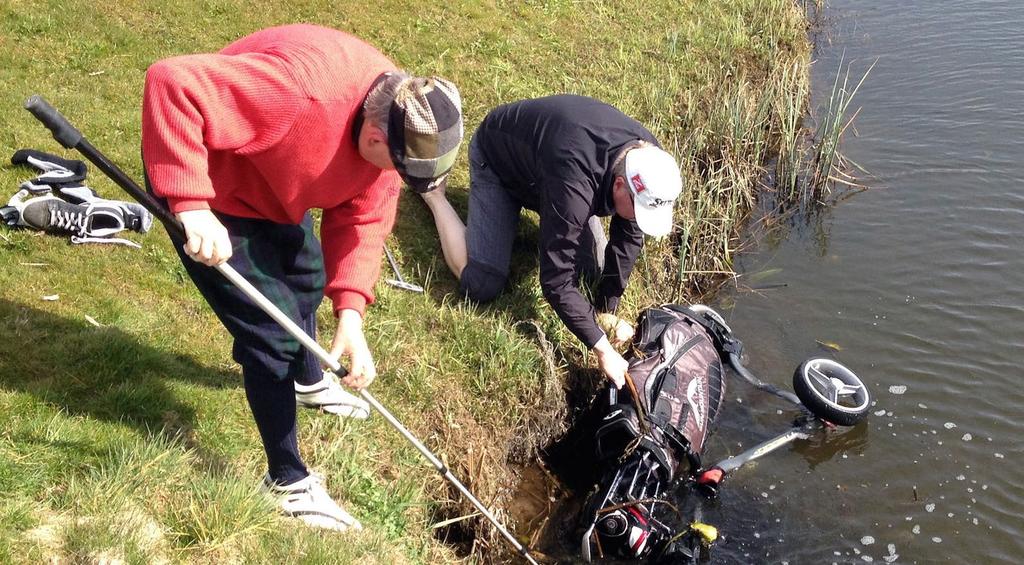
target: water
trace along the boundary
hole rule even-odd
[[[863,107],[844,143],[844,154],[870,171],[871,190],[854,195],[820,217],[796,224],[780,242],[763,243],[739,259],[739,287],[728,291],[720,303],[737,336],[746,343],[750,366],[767,380],[783,385],[801,359],[828,352],[822,343],[839,345],[835,357],[855,370],[868,383],[877,401],[865,426],[781,451],[731,476],[718,507],[705,516],[728,536],[713,562],[829,563],[874,562],[925,563],[1016,563],[1024,561],[1024,496],[1021,345],[1024,341],[1024,8],[1019,1],[897,2],[833,0],[814,64],[815,102],[827,96],[841,56],[852,62],[856,77],[878,60],[853,105]],[[736,384],[723,427],[712,441],[709,453],[725,457],[785,429],[789,412],[778,414],[781,403]],[[744,286],[772,287],[756,293]]]

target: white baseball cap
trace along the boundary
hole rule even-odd
[[[673,223],[673,205],[682,190],[682,179],[679,168],[675,160],[670,154],[655,146],[646,146],[629,150],[625,155],[625,174],[628,185],[633,195],[636,222],[641,230],[648,236],[657,237],[665,236],[671,231]]]

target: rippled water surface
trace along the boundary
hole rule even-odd
[[[876,401],[866,426],[786,449],[736,473],[725,487],[721,503],[706,516],[727,536],[714,562],[864,563],[1024,563],[1024,473],[1022,469],[1024,298],[1024,5],[1020,1],[908,2],[832,1],[814,69],[815,103],[827,94],[843,52],[857,76],[878,60],[853,105],[862,107],[854,133],[846,137],[843,153],[872,173],[861,177],[874,188],[844,201],[822,217],[795,223],[781,244],[764,243],[741,258],[739,288],[728,292],[720,304],[738,337],[745,341],[751,367],[771,382],[786,383],[800,359],[827,352],[822,343],[842,348],[833,354],[868,382]],[[723,425],[709,448],[715,457],[734,453],[783,429],[789,420],[780,403],[735,384]]]

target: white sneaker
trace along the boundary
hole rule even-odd
[[[317,474],[312,474],[297,482],[282,487],[272,482],[268,475],[264,476],[263,485],[264,490],[279,498],[279,505],[285,515],[296,518],[311,526],[335,531],[362,530],[361,523],[339,506],[331,497],[324,487],[322,477]]]
[[[308,386],[295,383],[295,392],[297,406],[318,409],[343,417],[349,417],[359,419],[366,419],[370,413],[370,407],[367,402],[343,389],[332,372],[324,372],[324,378],[319,382]]]

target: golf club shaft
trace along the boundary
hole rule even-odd
[[[392,268],[396,278],[398,281],[404,283],[405,281],[400,272],[399,268],[395,259],[389,248],[385,244],[384,249],[387,258]]]
[[[460,491],[501,533],[529,563],[536,563],[528,552],[481,502],[453,475],[449,469],[392,414],[372,396],[366,388],[359,391],[361,397],[380,414],[434,466],[437,471]],[[341,377],[347,374],[347,370],[321,346],[227,263],[215,266],[225,277],[240,289],[262,309],[319,358],[333,372]]]
[[[62,115],[40,95],[32,95],[24,105],[37,119],[53,133],[54,138],[66,148],[77,150],[162,222],[170,233],[187,240],[184,228],[180,221],[86,140],[82,134]],[[343,366],[289,317],[227,263],[223,263],[214,267],[245,294],[339,377],[344,377],[348,372]],[[441,475],[457,488],[500,532],[513,547],[530,563],[537,564],[528,551],[464,485],[455,477],[447,467],[365,389],[360,391],[361,397],[375,409],[435,467]],[[387,255],[397,273],[397,267],[389,251]]]

